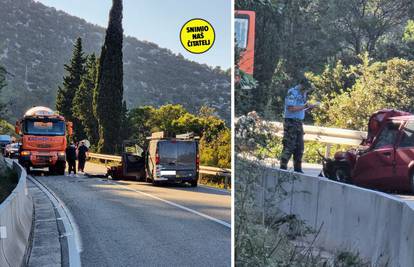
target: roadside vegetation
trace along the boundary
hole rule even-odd
[[[175,105],[169,104],[158,108],[147,106],[136,108],[129,111],[127,119],[128,130],[126,133],[127,139],[136,140],[140,146],[144,146],[146,141],[146,137],[150,136],[152,132],[163,131],[172,136],[184,133],[191,132],[200,137],[200,163],[202,165],[226,168],[230,168],[231,160],[231,135],[230,130],[226,125],[224,121],[217,116],[213,108],[206,107],[202,107],[197,114],[190,113],[181,105]]]
[[[0,103],[0,132],[1,134],[5,134],[13,136],[15,136],[14,127],[13,125],[12,125],[4,119],[4,114],[7,110],[7,105],[1,102]],[[7,85],[6,80],[8,73],[6,69],[2,66],[0,64],[0,94],[2,90],[6,85]]]
[[[10,194],[16,186],[18,182],[18,177],[17,173],[8,167],[7,166],[3,156],[0,155],[0,203],[2,203]]]
[[[169,104],[157,108],[150,106],[146,106],[132,109],[128,112],[125,124],[129,126],[123,130],[127,139],[136,141],[139,146],[145,147],[147,142],[146,138],[153,132],[164,131],[171,136],[191,132],[200,137],[199,143],[200,155],[200,164],[204,166],[208,166],[224,168],[231,168],[231,132],[230,128],[226,126],[225,122],[217,116],[214,109],[207,107],[202,107],[197,114],[190,113],[181,105],[175,105]],[[201,177],[200,182],[209,185],[220,188],[224,188],[225,178],[208,175]]]
[[[374,111],[385,108],[392,108],[414,112],[414,94],[412,90],[414,83],[414,2],[407,0],[328,1],[302,0],[287,1],[261,0],[236,1],[236,8],[256,11],[255,60],[253,82],[249,83],[254,90],[236,90],[236,115],[240,116],[254,110],[266,120],[282,120],[283,102],[288,89],[293,86],[303,77],[307,77],[312,83],[315,89],[311,95],[311,101],[321,101],[321,106],[306,116],[306,123],[326,126],[360,130],[365,130],[369,116]]]
[[[123,99],[123,56],[122,52],[123,42],[122,14],[123,10],[122,0],[114,0],[110,11],[109,20],[104,43],[101,50],[100,56],[97,60],[95,54],[85,55],[83,48],[82,40],[79,36],[74,44],[72,56],[69,63],[64,65],[66,71],[62,84],[58,89],[56,101],[56,110],[68,120],[73,122],[74,140],[79,141],[85,139],[90,140],[97,151],[112,154],[120,151],[120,144],[124,138],[123,130],[127,126],[123,123],[126,121],[127,110],[126,103]]]
[[[227,177],[227,189],[226,186],[226,177],[219,176],[209,175],[200,174],[198,183],[208,186],[213,187],[220,189],[232,190],[230,189],[232,189],[231,178],[232,177]]]
[[[169,104],[157,107],[151,106],[144,106],[128,109],[124,100],[122,107],[111,107],[109,101],[98,101],[98,86],[108,89],[105,84],[97,84],[100,80],[101,58],[97,58],[95,54],[85,55],[82,45],[82,39],[78,38],[74,44],[72,58],[65,66],[66,74],[58,91],[56,107],[57,111],[74,124],[74,130],[73,141],[79,141],[85,139],[89,140],[91,144],[91,150],[102,153],[120,154],[123,140],[136,140],[139,145],[144,147],[148,136],[157,131],[163,131],[171,136],[191,132],[200,137],[200,161],[202,165],[226,168],[230,168],[231,160],[231,134],[230,129],[226,122],[218,116],[218,111],[208,106],[202,106],[197,113],[191,113],[180,104]],[[117,136],[116,141],[106,145],[102,140],[105,135]],[[117,128],[116,135],[105,128]],[[117,115],[113,118],[113,110],[118,110]],[[101,110],[98,117],[97,110]],[[111,123],[116,119],[118,123]],[[115,100],[120,100],[118,95]]]
[[[269,158],[274,159],[279,159],[283,148],[282,143],[282,138],[273,136],[274,137],[263,137],[263,144],[260,144],[254,152],[253,150],[254,155],[258,158],[263,159]],[[307,163],[322,164],[322,159],[320,154],[325,155],[326,145],[322,143],[314,141],[305,141],[305,148],[304,152],[303,161]],[[336,152],[341,151],[346,151],[352,147],[349,146],[335,144],[337,145],[331,145],[330,150],[330,156],[332,157]]]

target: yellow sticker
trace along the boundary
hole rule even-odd
[[[180,35],[180,39],[183,46],[186,50],[192,53],[196,54],[200,54],[205,52],[209,50],[213,46],[215,39],[215,33],[214,29],[211,24],[207,21],[203,19],[196,18],[189,21],[185,23],[181,29]]]

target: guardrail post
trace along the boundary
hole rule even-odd
[[[228,187],[228,177],[226,174],[224,182],[224,189],[226,189],[227,191]]]
[[[328,143],[326,146],[325,157],[325,158],[329,158],[330,157],[330,153],[331,147],[332,145]]]

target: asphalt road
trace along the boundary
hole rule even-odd
[[[114,181],[98,178],[59,176],[43,176],[37,173],[36,179],[46,186],[64,202],[78,228],[81,250],[81,260],[83,266],[231,266],[231,260],[231,198],[230,193],[204,187],[192,188],[184,186],[178,186],[156,187],[146,183],[126,181]],[[99,173],[105,169],[98,165],[87,163],[86,172]]]

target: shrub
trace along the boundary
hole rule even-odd
[[[326,69],[324,73],[320,75],[308,74],[316,88],[313,96],[315,100],[322,101],[320,108],[314,110],[312,114],[316,124],[331,127],[335,127],[359,130],[366,130],[369,117],[373,113],[378,110],[386,108],[391,108],[398,109],[410,112],[414,112],[414,93],[412,89],[414,86],[414,61],[396,58],[391,59],[385,62],[373,62],[369,59],[368,54],[360,55],[361,63],[357,65],[350,66],[346,68],[342,66],[341,62],[337,63],[336,67]],[[338,68],[341,70],[342,75],[337,74]],[[331,88],[326,91],[326,87]]]
[[[9,195],[14,189],[16,186],[18,182],[18,174],[13,170],[8,168],[0,178],[0,203],[2,203]]]

